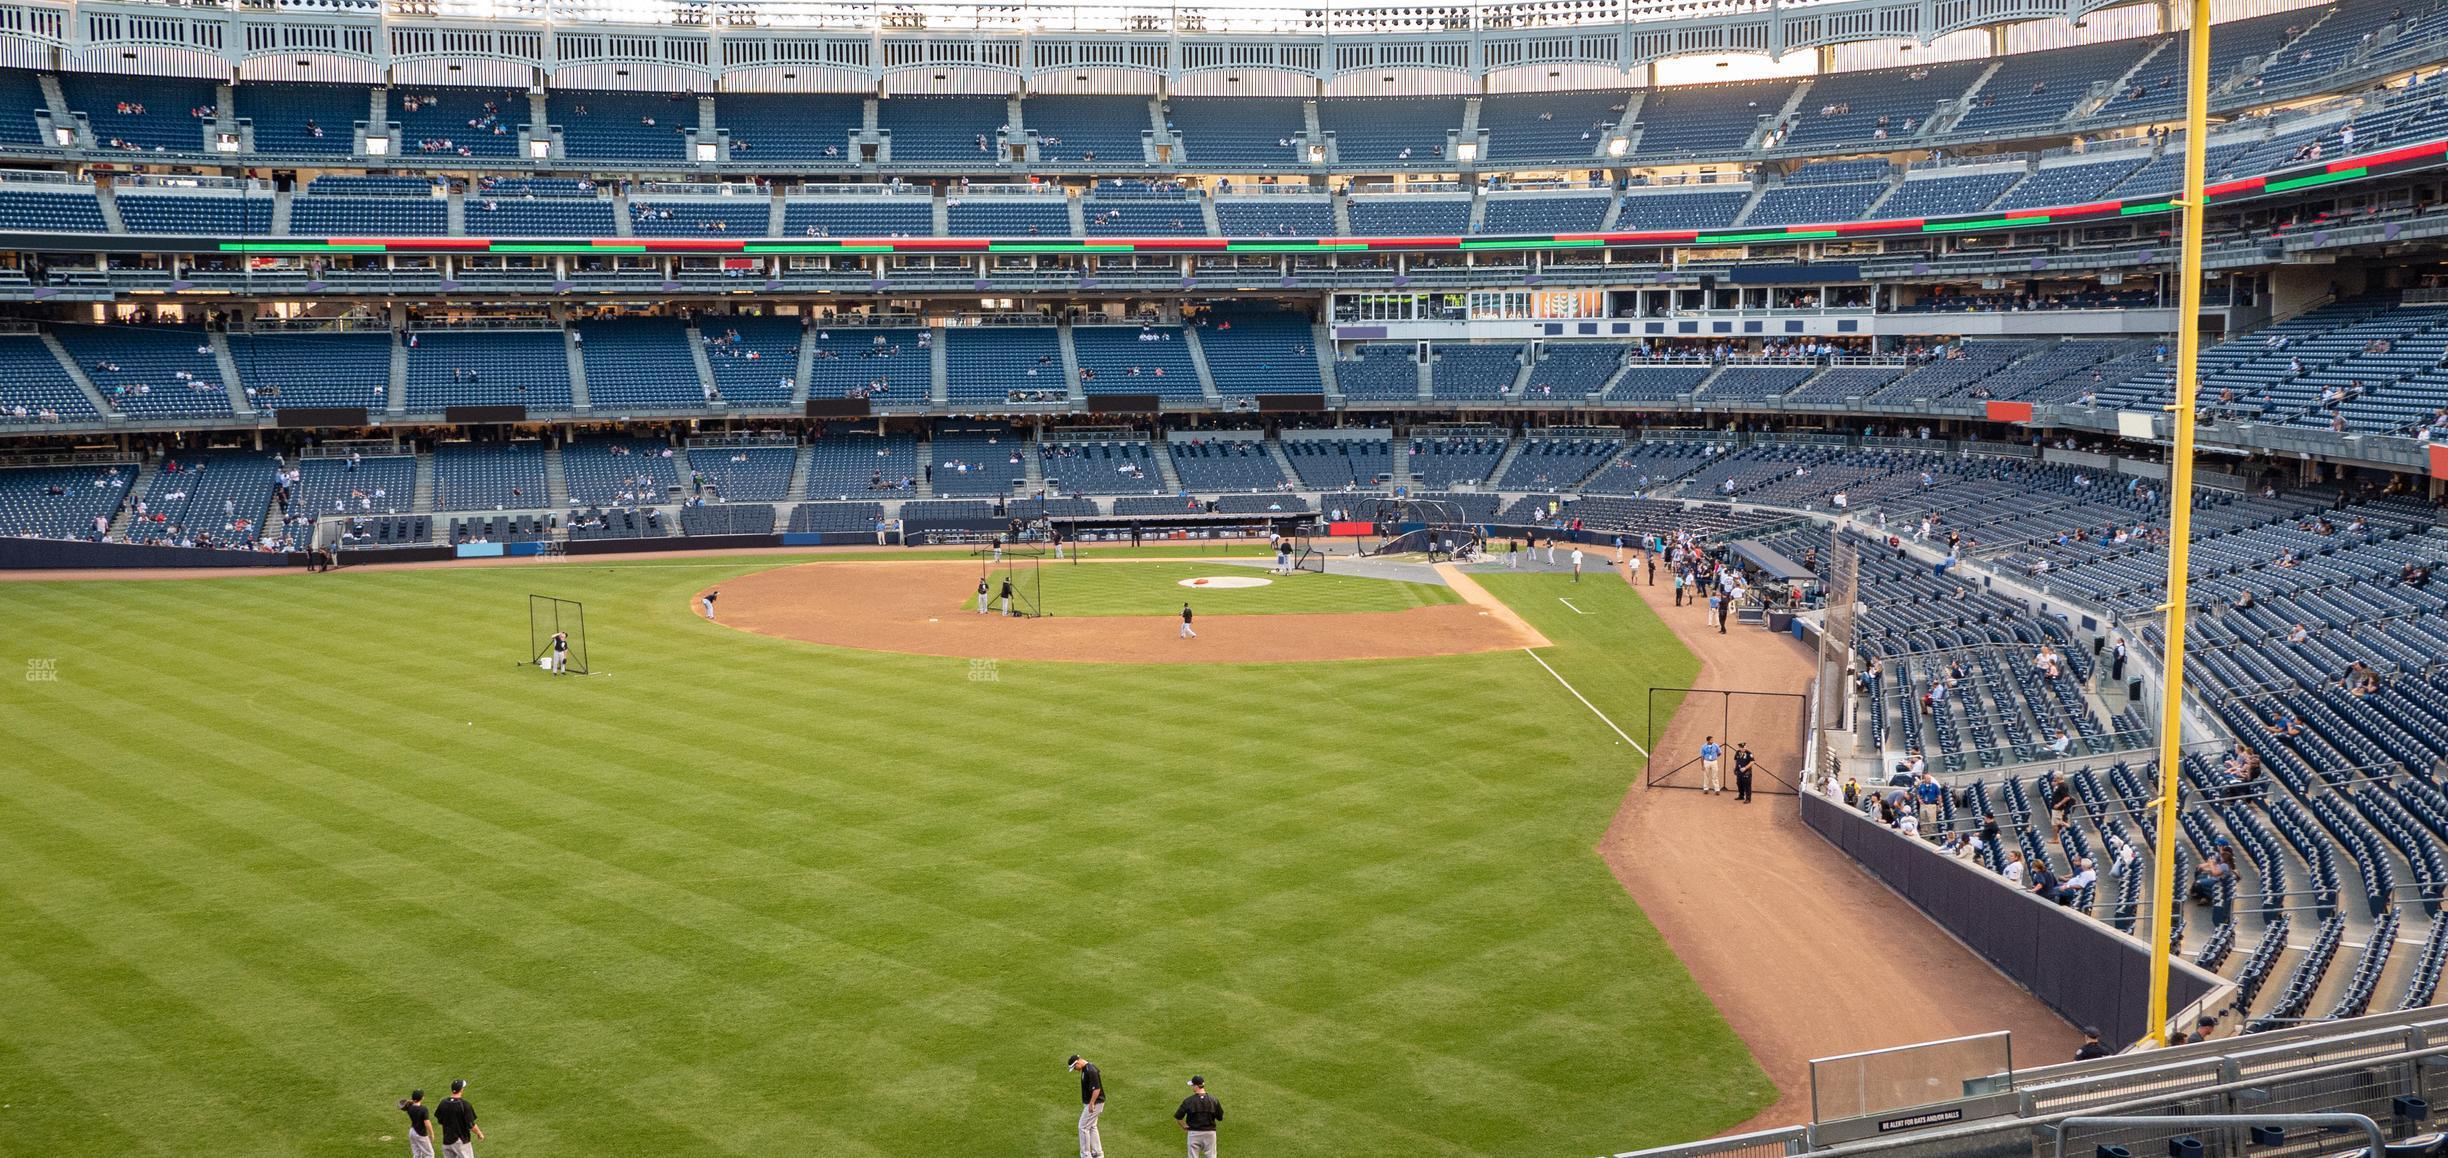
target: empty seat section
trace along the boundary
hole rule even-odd
[[[812,342],[808,390],[809,398],[828,399],[862,396],[902,403],[924,403],[932,392],[932,356],[925,342],[929,332],[921,329],[840,327],[818,321],[807,339]],[[1061,376],[1058,362],[1048,378],[1059,385]]]
[[[1101,192],[1081,202],[1083,221],[1089,236],[1204,236],[1207,231],[1200,204],[1186,197],[1165,197],[1149,198],[1119,197]]]
[[[1320,100],[1316,109],[1321,130],[1334,136],[1336,157],[1341,165],[1400,165],[1421,163],[1444,158],[1451,133],[1461,129],[1466,105],[1459,98],[1353,98]]]
[[[696,322],[716,387],[725,403],[733,407],[787,405],[793,393],[793,385],[787,381],[797,374],[802,332],[800,320],[792,317],[700,316]]]
[[[540,442],[524,441],[509,443],[445,443],[436,448],[433,457],[435,510],[447,511],[536,509],[548,506],[546,452]]]
[[[1503,431],[1491,428],[1486,430],[1414,431],[1409,439],[1410,471],[1415,483],[1421,487],[1443,488],[1461,485],[1476,485],[1485,482],[1505,453],[1507,442]]]
[[[686,324],[676,319],[641,318],[581,323],[577,327],[591,406],[597,413],[616,414],[637,410],[699,409],[709,400],[688,340]]]
[[[418,86],[395,86],[388,92],[390,117],[401,126],[402,140],[396,145],[401,155],[496,157],[505,158],[519,155],[519,133],[529,111],[526,93],[514,90]]]
[[[1669,87],[1653,90],[1645,98],[1639,117],[1640,132],[1633,155],[1657,161],[1689,156],[1732,154],[1742,149],[1757,130],[1760,120],[1777,114],[1793,94],[1797,81],[1778,80],[1710,85]]]
[[[1037,95],[1025,99],[1021,116],[1025,128],[1038,134],[1040,161],[1049,164],[1095,163],[1104,168],[1143,166],[1144,162],[1143,136],[1153,129],[1148,98],[1139,96]]]
[[[1286,437],[1279,442],[1305,489],[1371,488],[1383,485],[1393,474],[1390,436],[1378,431],[1379,436],[1367,438],[1319,437]]]
[[[1533,401],[1550,398],[1578,399],[1601,388],[1621,365],[1627,347],[1619,343],[1604,342],[1550,343],[1543,345],[1540,358],[1533,364],[1524,392],[1524,399]]]
[[[1495,401],[1510,392],[1520,370],[1525,347],[1514,343],[1440,345],[1434,346],[1431,367],[1433,393],[1439,401]]]
[[[1589,436],[1549,437],[1532,432],[1523,437],[1521,450],[1496,484],[1498,489],[1550,491],[1573,487],[1607,462],[1623,445],[1621,439]]]
[[[1770,226],[1847,222],[1859,219],[1888,187],[1884,182],[1794,185],[1774,187],[1764,192],[1743,224],[1747,226]]]
[[[1058,194],[1019,197],[954,197],[947,200],[946,225],[950,235],[976,237],[1070,237],[1074,233],[1068,201]]]
[[[856,161],[853,139],[864,127],[864,97],[845,94],[766,94],[736,93],[717,96],[717,123],[729,132],[731,150],[735,161],[768,161],[792,164],[850,164]]]
[[[1075,495],[1160,494],[1164,488],[1151,443],[1143,439],[1105,439],[1057,439],[1039,445],[1040,471],[1049,491]]]
[[[770,231],[772,203],[768,198],[735,196],[707,198],[663,197],[633,195],[630,199],[631,230],[634,236],[657,237],[718,233],[762,237]]]
[[[494,237],[610,237],[616,234],[613,200],[595,196],[557,197],[497,195],[466,198],[463,210],[466,235]]]
[[[273,198],[271,192],[205,193],[139,193],[123,190],[114,195],[124,225],[129,233],[187,234],[197,236],[240,236],[269,234],[272,221]]]
[[[1187,344],[1178,326],[1080,326],[1072,328],[1076,359],[1083,376],[1082,387],[1085,394],[1153,394],[1168,397],[1197,398],[1203,393]]]
[[[232,412],[218,363],[203,330],[180,327],[59,325],[51,330],[98,391],[117,409],[129,415],[225,415]]]
[[[563,443],[561,454],[568,504],[580,506],[621,503],[661,503],[679,484],[676,466],[667,443],[653,439],[609,438],[581,438]]]
[[[1420,396],[1420,377],[1416,349],[1411,343],[1374,343],[1359,345],[1335,363],[1335,380],[1345,398],[1357,401],[1417,401]]]
[[[1988,65],[1988,61],[1965,61],[1922,66],[1822,76],[1815,81],[1791,119],[1790,129],[1780,142],[1785,146],[1825,145],[1909,139],[1922,133],[1942,106],[1961,97],[1970,84]]]
[[[299,477],[290,509],[318,517],[343,514],[369,515],[394,513],[413,506],[419,465],[412,454],[362,456],[354,462],[344,457],[304,457],[295,462]]]
[[[1603,396],[1609,402],[1669,401],[1695,390],[1710,372],[1710,367],[1703,365],[1659,365],[1642,363],[1626,367]]]
[[[1175,98],[1166,107],[1167,122],[1182,138],[1183,163],[1209,169],[1240,167],[1259,171],[1308,165],[1298,141],[1306,126],[1303,102],[1295,98]]]
[[[1994,172],[1963,175],[1940,175],[1908,178],[1887,198],[1867,211],[1882,220],[1974,214],[1985,210],[2024,176],[2020,170],[2002,170]]]
[[[1438,237],[1459,235],[1467,231],[1471,205],[1468,196],[1387,195],[1348,198],[1347,209],[1354,235],[1368,237]]]
[[[1247,397],[1261,394],[1322,393],[1311,321],[1304,313],[1259,307],[1218,307],[1201,316],[1198,335],[1210,375],[1219,394],[1229,397]]]
[[[948,400],[955,405],[965,402],[1009,402],[1016,392],[1068,392],[1056,328],[1049,326],[952,327],[944,332]]]
[[[565,337],[559,329],[503,332],[430,330],[414,333],[415,343],[407,352],[407,410],[424,413],[456,405],[521,405],[533,410],[568,410],[571,404],[571,389]]]
[[[2054,165],[2044,164],[2007,193],[1995,206],[2000,210],[2081,205],[2105,199],[2113,188],[2143,164],[2146,155],[2134,152],[2102,160]]]
[[[0,335],[0,423],[19,424],[58,421],[62,422],[93,421],[100,417],[85,392],[80,389],[44,341],[32,334]],[[0,524],[0,534],[13,533],[14,529]]]
[[[0,468],[0,535],[96,540],[95,518],[112,519],[123,502],[133,502],[127,490],[138,470],[134,462],[46,467]]]
[[[272,461],[270,455],[233,451],[168,454],[148,483],[143,498],[145,513],[126,524],[127,541],[232,546],[249,545],[262,536],[273,497]]]
[[[253,148],[257,154],[330,156],[346,157],[354,152],[356,127],[368,120],[372,89],[362,85],[332,84],[240,84],[232,88],[235,115],[251,123]]]
[[[257,410],[272,411],[296,407],[363,407],[379,412],[387,409],[393,344],[389,333],[285,333],[274,331],[261,333],[232,332],[225,337],[242,385],[251,391],[250,400]]]
[[[68,185],[0,185],[0,216],[19,229],[68,233],[103,233],[109,231],[95,193]]]
[[[430,196],[400,197],[331,196],[312,194],[292,197],[289,234],[294,237],[328,237],[441,236],[448,234],[448,209],[445,200]]]
[[[811,199],[792,198],[785,202],[785,236],[861,238],[924,237],[933,236],[933,209],[931,201],[923,195],[878,195]]]
[[[1009,495],[1027,474],[1025,435],[999,424],[947,423],[936,430],[931,446],[932,484],[938,495]]]
[[[703,489],[728,502],[765,502],[791,499],[790,485],[800,451],[796,445],[692,446],[688,452],[692,472],[703,482]]]
[[[1182,487],[1196,493],[1273,491],[1285,488],[1288,479],[1261,437],[1218,437],[1185,430],[1171,435],[1166,445]]]
[[[937,96],[894,96],[876,101],[878,129],[890,134],[891,157],[895,163],[930,162],[983,165],[997,163],[1000,135],[1006,127],[1007,103],[1001,97]]]
[[[2031,53],[2010,54],[2000,59],[1998,69],[1974,96],[1967,111],[1951,128],[1951,132],[1990,133],[2045,129],[2065,119],[2089,94],[2093,85],[2123,76],[2158,42],[2151,37]]]
[[[1215,200],[1214,206],[1220,232],[1227,237],[1281,237],[1314,238],[1332,236],[1337,232],[1331,199],[1323,197],[1273,196],[1236,197],[1221,196]]]
[[[839,499],[890,489],[910,489],[922,475],[918,439],[907,433],[877,434],[871,430],[851,428],[828,430],[809,446],[808,499]]]
[[[1749,185],[1731,186],[1700,186],[1687,189],[1633,189],[1626,192],[1615,227],[1616,231],[1640,231],[1730,228],[1753,191]]]
[[[217,115],[217,95],[212,81],[148,76],[128,72],[90,73],[63,72],[57,76],[68,109],[86,115],[98,148],[148,152],[206,153],[206,137]]]
[[[1481,98],[1478,128],[1486,133],[1487,160],[1501,162],[1540,160],[1580,163],[1598,157],[1626,109],[1626,92],[1585,91],[1491,95]]]
[[[1602,228],[1611,199],[1604,195],[1490,195],[1485,201],[1480,233],[1495,235],[1537,235],[1592,232]]]
[[[55,144],[45,136],[35,114],[47,110],[47,98],[40,84],[38,73],[29,70],[0,69],[0,145],[34,148],[50,148]]]
[[[547,113],[551,123],[561,130],[565,155],[577,159],[680,161],[687,158],[687,133],[698,124],[698,98],[692,94],[673,96],[651,94],[554,90],[548,94]]]

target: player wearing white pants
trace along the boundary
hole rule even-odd
[[[711,621],[716,620],[715,606],[720,590],[712,590],[700,599],[704,617]]]
[[[984,615],[989,613],[990,594],[988,581],[982,577],[977,587],[976,596],[976,610],[978,615]]]
[[[1099,1123],[1105,1100],[1100,1069],[1077,1055],[1071,1055],[1067,1064],[1069,1068],[1079,1073],[1082,1105],[1078,1121],[1079,1146],[1081,1158],[1104,1158]]]
[[[1197,638],[1197,634],[1193,627],[1194,614],[1190,605],[1186,602],[1181,609],[1181,623],[1178,638],[1188,639]]]
[[[551,674],[565,674],[568,657],[568,638],[566,633],[556,632],[552,638],[548,654],[549,662],[548,669]]]

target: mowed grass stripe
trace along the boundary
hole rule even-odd
[[[159,979],[163,992],[198,996],[262,1012],[260,1031],[273,1038],[322,1037],[361,1038],[380,1032],[380,1021],[395,1018],[439,1027],[456,1022],[464,1035],[496,1022],[488,1006],[503,982],[485,970],[548,964],[561,969],[593,959],[610,961],[631,975],[648,957],[643,945],[624,945],[618,953],[586,953],[584,928],[556,928],[537,919],[506,924],[501,934],[483,928],[448,930],[449,936],[419,941],[418,915],[440,924],[442,896],[425,905],[393,899],[378,907],[305,903],[281,912],[280,897],[306,901],[286,889],[296,874],[225,867],[232,897],[220,901],[179,895],[147,912],[149,937],[206,937],[229,951],[199,975]],[[636,1036],[610,1037],[587,1008],[569,1007],[537,1029],[539,1038],[578,1057],[602,1052],[617,1039],[635,1047]],[[447,1012],[405,992],[385,993],[383,1005],[367,1006],[362,981],[369,971],[411,965],[434,986],[457,995]],[[190,807],[180,811],[187,840],[198,846],[229,843],[243,828]],[[136,814],[81,800],[82,808],[45,808],[45,815],[76,815],[118,827],[144,824]],[[167,874],[128,864],[123,875],[139,879],[157,894],[182,894],[184,886]],[[316,1074],[266,1075],[250,1089],[290,1091],[316,1083]],[[372,956],[348,962],[325,956],[326,948],[351,949],[362,944]],[[208,1056],[233,1050],[227,1045],[186,1045],[181,1052]],[[521,1004],[553,999],[549,990],[517,995]],[[422,946],[450,944],[453,955],[438,958]],[[276,979],[281,989],[265,990],[254,983]],[[249,903],[253,897],[273,898],[271,906]],[[512,1042],[493,1038],[495,1048],[515,1048]],[[267,1061],[286,1055],[265,1052]]]
[[[0,729],[41,740],[40,801],[94,803],[76,841],[0,816],[0,880],[77,891],[31,934],[68,961],[80,936],[155,960],[78,998],[108,1006],[114,986],[253,966],[249,995],[294,991],[307,1010],[258,1015],[274,997],[158,1012],[158,1040],[211,1040],[219,1016],[318,1078],[254,1104],[268,1153],[331,1153],[397,1130],[397,1088],[473,1071],[496,1140],[527,1152],[904,1154],[979,1147],[1060,1153],[1071,1146],[1067,1051],[1099,1057],[1116,1095],[1108,1140],[1124,1152],[1180,1144],[1167,1114],[1189,1069],[1209,1070],[1234,1108],[1235,1144],[1290,1155],[1598,1152],[1711,1132],[1765,1103],[1765,1081],[1588,848],[1638,765],[1592,745],[1602,728],[1516,653],[1401,662],[1165,669],[1004,662],[994,683],[970,683],[966,662],[838,651],[730,632],[690,616],[687,597],[719,570],[570,564],[164,584],[11,585],[0,604],[28,655],[58,655],[65,683],[0,686]],[[598,678],[554,680],[521,668],[528,591],[585,599]],[[139,1137],[178,1137],[190,1114],[145,1096],[162,1079],[134,1069],[113,1086]],[[91,1072],[61,1039],[40,1058],[0,1052],[0,1086],[39,1091]],[[602,1109],[621,1089],[661,1090],[688,1122],[631,1130]],[[1560,671],[1579,648],[1629,650],[1627,674],[1659,661],[1636,630],[1567,641],[1545,622]],[[60,1149],[51,1107],[0,1128]],[[192,1086],[238,1078],[208,1052],[177,1064]],[[38,1018],[59,989],[0,998]],[[111,866],[152,862],[173,886]],[[243,957],[210,949],[224,927]]]

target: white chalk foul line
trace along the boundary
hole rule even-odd
[[[1577,614],[1586,615],[1592,614],[1579,608],[1568,600],[1562,597],[1558,597],[1560,603],[1575,611]]]
[[[1531,649],[1523,648],[1528,655],[1552,676],[1597,717],[1624,742],[1632,746],[1645,758],[1650,755],[1649,750],[1628,735],[1566,680]]]

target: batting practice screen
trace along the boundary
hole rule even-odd
[[[1737,745],[1747,745],[1755,757],[1753,792],[1786,795],[1797,795],[1807,746],[1809,699],[1804,694],[1723,689],[1653,687],[1649,690],[1648,761],[1644,781],[1649,788],[1703,788],[1703,771],[1699,751],[1711,738],[1725,750],[1723,786],[1732,789],[1732,754]]]
[[[569,659],[566,672],[585,675],[588,671],[583,605],[577,601],[533,594],[529,598],[530,624],[530,644],[526,662],[533,664],[550,650],[555,633],[567,633],[569,640]]]

